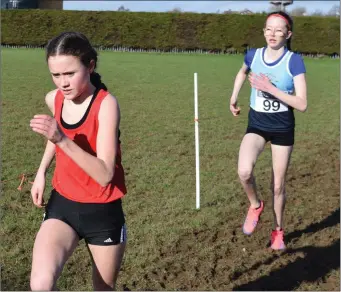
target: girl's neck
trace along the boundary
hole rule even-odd
[[[279,59],[283,54],[285,50],[285,47],[283,46],[278,49],[274,49],[269,47],[266,48],[264,54],[264,58],[266,62],[273,62]]]

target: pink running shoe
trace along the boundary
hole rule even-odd
[[[264,208],[264,202],[262,201],[260,201],[260,206],[257,210],[251,207],[250,206],[247,215],[247,216],[243,225],[243,230],[244,234],[249,235],[252,233],[257,225],[258,222],[261,214]]]
[[[284,250],[286,247],[283,240],[284,234],[283,230],[273,230],[271,234],[271,248],[274,250]]]

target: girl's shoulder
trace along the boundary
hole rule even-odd
[[[253,60],[258,49],[263,49],[261,48],[248,48],[246,52],[244,58],[244,63],[248,66],[246,67],[250,68]]]
[[[294,52],[290,51],[291,52],[291,56],[289,62],[289,68],[290,72],[293,76],[294,77],[300,74],[305,73],[306,73],[306,69],[303,58],[299,53]]]
[[[52,90],[46,94],[45,98],[45,102],[46,104],[49,108],[53,115],[54,113],[55,97],[56,97],[58,90],[59,89],[56,89]]]

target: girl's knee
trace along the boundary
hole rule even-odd
[[[251,180],[252,178],[252,169],[244,168],[239,168],[238,171],[238,175],[241,181],[243,182],[247,182]]]

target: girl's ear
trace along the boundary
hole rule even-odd
[[[90,74],[94,72],[95,68],[95,64],[96,65],[94,60],[92,60],[90,61],[89,70]]]

